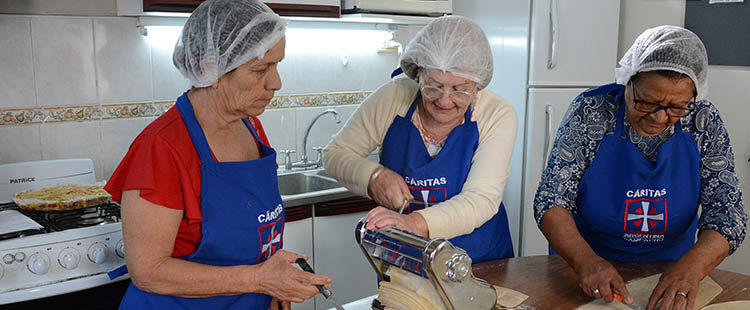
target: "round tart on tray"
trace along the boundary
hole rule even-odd
[[[47,187],[36,190],[28,190],[17,193],[14,198],[14,201],[18,207],[24,210],[41,211],[60,211],[82,209],[96,206],[111,201],[111,195],[104,190],[100,185],[69,184]]]

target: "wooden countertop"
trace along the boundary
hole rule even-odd
[[[472,270],[474,275],[485,280],[494,285],[510,288],[530,296],[523,304],[537,310],[552,309],[558,310],[574,309],[593,300],[578,287],[576,274],[560,256],[552,255],[550,256],[540,256],[520,257],[481,263],[473,265]],[[714,299],[709,304],[739,300],[750,300],[750,276],[718,269],[713,271],[710,275],[724,290]],[[632,279],[645,277],[665,271],[672,263],[615,263],[614,266],[626,282]]]

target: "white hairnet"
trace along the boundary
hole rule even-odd
[[[645,72],[659,70],[667,70],[679,72],[688,76],[693,80],[696,90],[696,99],[701,100],[707,98],[708,88],[707,84],[708,66],[707,53],[703,43],[696,34],[682,27],[664,25],[645,30],[635,41],[619,62],[620,67],[615,69],[617,84],[626,85],[632,76],[639,72]]]
[[[493,60],[490,46],[485,34],[477,24],[468,18],[453,15],[441,17],[432,21],[417,33],[413,39],[406,46],[400,60],[400,66],[407,76],[416,80],[418,69],[436,69],[478,82],[479,89],[483,89],[490,83],[493,73]]]
[[[267,6],[259,0],[208,0],[199,5],[192,13],[187,21],[175,46],[173,57],[173,63],[185,77],[191,81],[193,87],[207,87],[217,82],[220,76],[255,58],[262,58],[268,50],[278,43],[285,34],[286,26],[286,21],[282,19]]]

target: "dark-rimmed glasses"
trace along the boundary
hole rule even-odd
[[[636,99],[635,83],[631,83],[632,92],[634,104],[634,108],[639,111],[645,113],[655,113],[661,110],[665,110],[665,112],[668,116],[675,117],[683,117],[687,115],[695,109],[695,96],[688,104],[687,108],[676,107],[663,105],[659,103],[653,103],[642,101]]]

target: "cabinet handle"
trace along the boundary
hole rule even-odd
[[[543,155],[543,159],[542,172],[546,168],[548,157],[551,152],[551,141],[553,133],[552,130],[552,123],[554,108],[550,105],[545,105],[545,118],[546,122],[545,127],[544,148]]]
[[[549,53],[547,65],[547,68],[551,70],[557,65],[558,53],[559,31],[558,26],[558,19],[557,0],[550,0],[550,7],[549,11],[550,23],[550,38]]]

